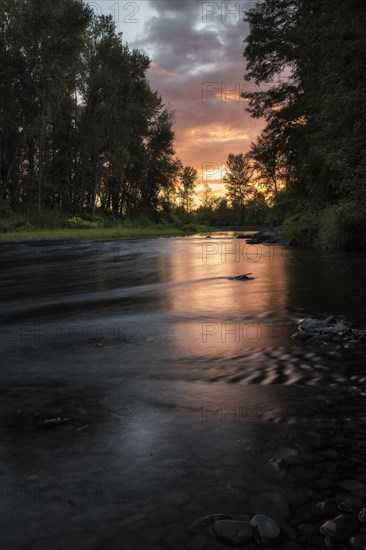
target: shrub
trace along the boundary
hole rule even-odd
[[[344,203],[327,208],[322,211],[320,218],[320,228],[319,245],[334,248],[359,250],[366,249],[366,214],[362,209],[358,209],[353,203]]]
[[[88,221],[76,216],[69,218],[66,221],[66,227],[72,229],[85,229],[98,227],[98,222],[96,221]]]

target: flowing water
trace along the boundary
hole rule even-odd
[[[350,320],[356,328],[366,328],[365,257],[357,254],[296,249],[270,245],[253,246],[229,233],[216,233],[209,239],[199,237],[112,242],[1,244],[1,417],[1,535],[6,548],[43,548],[114,549],[123,538],[125,548],[180,548],[193,543],[184,529],[193,519],[207,513],[244,511],[252,485],[261,486],[261,466],[275,454],[294,455],[304,442],[304,429],[318,435],[316,430],[345,422],[344,407],[353,401],[357,418],[363,418],[366,375],[363,352],[328,345],[310,346],[290,339],[301,318],[333,315]],[[227,280],[242,273],[251,273],[252,281]],[[216,540],[207,538],[200,548],[216,548]]]

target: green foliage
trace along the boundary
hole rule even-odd
[[[342,204],[330,207],[322,211],[320,217],[320,232],[318,244],[325,247],[362,250],[366,249],[365,237],[366,231],[366,212],[355,209],[353,204],[342,203]]]
[[[194,167],[190,166],[182,166],[179,176],[180,184],[179,188],[178,195],[180,199],[182,208],[184,209],[187,214],[193,209],[195,190],[195,183],[197,176],[198,172]]]
[[[94,214],[99,204],[105,210],[111,210],[120,217],[142,208],[158,213],[161,193],[170,187],[176,176],[177,166],[174,150],[173,113],[163,105],[158,93],[152,90],[146,76],[151,61],[139,50],[130,51],[117,31],[111,16],[95,16],[85,0],[2,0],[0,19],[0,196],[16,211],[36,207],[39,213],[50,210],[83,215],[84,211]],[[42,220],[36,224],[43,226]]]
[[[226,185],[226,196],[230,205],[236,214],[237,219],[239,223],[243,222],[244,212],[244,205],[251,193],[252,189],[251,179],[252,175],[252,168],[251,168],[248,156],[243,154],[233,155],[235,154],[229,154],[226,164],[226,172],[224,177],[224,181]]]
[[[66,227],[66,216],[62,211],[58,210],[43,210],[39,211],[32,208],[27,213],[27,217],[31,225],[35,227],[40,229],[45,228],[61,228]]]
[[[0,233],[8,233],[17,231],[22,230],[28,230],[32,229],[32,226],[28,219],[24,216],[19,214],[12,214],[5,217],[0,220]]]
[[[323,239],[341,247],[359,246],[360,236],[366,205],[366,107],[366,38],[364,27],[366,16],[366,2],[341,0],[335,3],[330,0],[300,2],[296,0],[260,0],[247,11],[250,32],[245,51],[247,62],[246,79],[258,85],[258,90],[246,94],[248,110],[253,117],[264,117],[268,124],[249,154],[260,179],[267,185],[276,186],[278,176],[296,197],[289,211],[295,214],[302,202],[311,203],[314,210],[323,210]],[[293,197],[287,195],[275,201],[274,215],[282,198],[287,210]]]
[[[66,227],[72,229],[86,229],[98,227],[98,222],[94,221],[89,221],[75,216],[70,218],[66,219]]]

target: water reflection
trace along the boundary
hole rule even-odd
[[[209,355],[222,356],[245,352],[249,348],[266,348],[270,345],[283,345],[288,336],[287,332],[282,334],[278,329],[281,319],[288,324],[288,315],[289,259],[280,248],[265,246],[251,246],[238,239],[204,240],[192,239],[187,243],[176,242],[170,249],[171,254],[160,266],[165,275],[169,273],[171,282],[175,284],[168,290],[168,298],[174,315],[184,320],[174,325],[175,342],[181,353],[199,356]],[[228,277],[248,272],[252,273],[253,280],[243,281],[231,281]]]

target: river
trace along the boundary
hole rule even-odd
[[[221,512],[233,515],[253,513],[252,496],[279,483],[266,474],[266,464],[273,456],[282,456],[298,470],[299,486],[287,485],[284,490],[293,512],[309,500],[319,500],[338,493],[332,485],[321,487],[306,460],[296,460],[299,454],[338,448],[337,474],[330,483],[349,476],[343,468],[351,443],[362,439],[365,416],[365,362],[363,353],[330,345],[313,346],[290,339],[301,318],[333,315],[350,320],[358,328],[366,328],[365,255],[287,248],[276,245],[249,245],[228,232],[189,237],[105,242],[64,242],[4,243],[0,244],[2,301],[1,306],[1,466],[0,540],[6,549],[89,550],[190,548],[194,550],[224,548],[207,530],[187,531],[187,526],[203,515]],[[238,282],[227,278],[249,272],[254,279]]]

